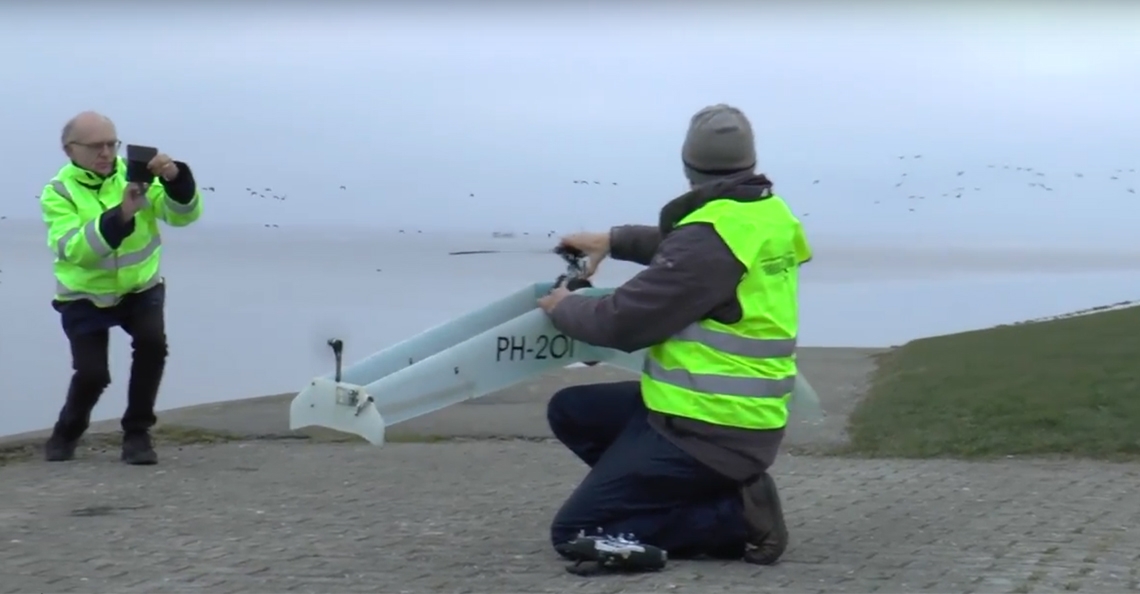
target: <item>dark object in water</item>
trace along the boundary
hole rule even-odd
[[[465,250],[459,251],[449,252],[448,255],[466,255],[489,254],[544,254],[550,252],[547,250]]]

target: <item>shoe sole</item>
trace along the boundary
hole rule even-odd
[[[556,551],[565,558],[570,561],[577,562],[600,561],[601,557],[594,543],[590,541],[577,539],[556,546]]]
[[[770,531],[761,542],[751,543],[745,554],[745,560],[751,563],[763,565],[771,565],[776,563],[787,549],[789,536],[777,487],[773,478],[769,474],[765,473],[758,479],[760,488],[759,497],[754,495],[753,486],[746,490],[746,494],[750,499],[751,505],[755,511],[772,515],[772,527]]]
[[[617,569],[632,572],[645,572],[660,571],[665,567],[667,560],[667,554],[663,551],[657,554],[648,551],[623,553],[605,551],[601,553],[603,564]]]
[[[49,447],[44,447],[44,459],[48,462],[63,462],[73,460],[76,456],[76,452],[77,446]]]
[[[129,465],[142,466],[156,465],[158,462],[157,456],[145,458],[137,458],[131,459],[125,456],[121,456],[121,461],[124,463]]]

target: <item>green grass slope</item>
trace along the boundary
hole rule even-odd
[[[916,340],[882,355],[868,395],[852,415],[849,429],[853,453],[872,456],[917,458],[938,457],[974,458],[1010,455],[1056,455],[1108,459],[1140,457],[1140,306],[1081,316],[1008,326]]]

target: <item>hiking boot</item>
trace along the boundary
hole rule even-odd
[[[124,434],[121,458],[123,462],[132,465],[152,465],[157,464],[158,460],[157,454],[153,447],[152,441],[149,433],[135,433],[131,434]]]
[[[763,473],[760,477],[742,489],[743,508],[745,523],[748,533],[748,539],[744,560],[750,563],[765,565],[775,564],[784,553],[788,545],[789,537],[775,481],[768,473]]]
[[[570,573],[586,576],[604,572],[638,572],[659,571],[665,567],[667,560],[667,552],[657,547],[642,544],[632,538],[623,536],[589,536],[581,535],[573,540],[556,547],[558,552],[576,564],[566,568]],[[594,562],[594,567],[581,567],[586,562]]]
[[[49,462],[55,462],[68,461],[74,459],[78,443],[78,439],[68,439],[57,433],[53,433],[44,446],[44,452],[45,460]]]

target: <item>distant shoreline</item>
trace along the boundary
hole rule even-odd
[[[1132,307],[1140,306],[1140,300],[1126,300],[1107,305],[1096,306],[1061,314],[1036,318],[1005,324],[1003,325],[1017,325],[1044,322],[1088,315]]]
[[[291,400],[295,393],[257,396],[180,407],[159,411],[159,418],[174,419],[172,423],[195,425],[195,411],[210,411],[210,415],[225,417],[228,410],[257,408],[255,413],[244,413],[237,416],[254,419],[273,415],[264,408],[268,407],[279,414],[277,408]],[[593,376],[610,381],[635,377],[623,370],[604,365],[589,367],[578,362],[547,374],[548,378],[554,378],[559,382],[574,382],[576,378]],[[1140,300],[1128,300],[1059,314],[992,326],[989,328],[1045,322],[1140,306]],[[861,357],[874,352],[883,352],[897,348],[902,345],[891,345],[880,347],[801,347],[805,351],[813,353],[828,352],[843,356]],[[0,435],[0,444],[45,438],[50,429],[51,428]],[[92,423],[92,432],[103,432],[116,429],[118,422],[117,418]],[[266,431],[255,431],[250,427],[237,428],[237,433],[266,434]],[[489,395],[471,402],[481,404],[494,395]],[[511,387],[502,392],[514,392],[520,387]],[[519,384],[524,388],[537,379]],[[515,402],[515,406],[527,402]],[[536,393],[535,398],[544,396]]]
[[[160,411],[159,416],[165,418],[183,416],[194,416],[185,414],[197,410],[211,410],[215,412],[222,409],[237,408],[275,404],[290,400],[296,393],[283,393],[283,394],[256,396],[173,408]],[[989,328],[1044,322],[1100,313],[1124,308],[1140,306],[1140,300],[1128,300],[1105,305],[1090,307],[1061,314],[1030,319],[992,326]],[[549,376],[562,378],[567,381],[570,377],[586,376],[598,374],[628,374],[628,372],[604,365],[589,367],[580,363],[576,363],[550,373]],[[879,347],[833,347],[829,346],[801,347],[804,351],[861,354],[891,350],[902,345],[892,345]],[[0,444],[45,437],[50,428],[0,435]],[[118,422],[116,418],[92,423],[92,431],[114,430]],[[506,391],[515,389],[510,387]]]

